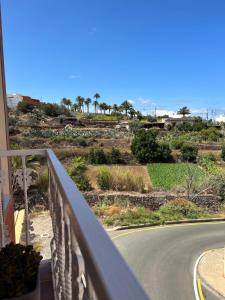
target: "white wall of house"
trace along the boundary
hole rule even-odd
[[[22,101],[22,96],[20,94],[16,94],[16,93],[14,94],[8,94],[7,97],[7,104],[10,109],[14,109],[16,108],[18,103],[21,101]]]

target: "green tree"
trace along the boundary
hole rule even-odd
[[[198,154],[198,148],[196,146],[187,144],[184,144],[181,148],[181,159],[186,162],[196,162]]]
[[[128,112],[132,107],[133,109],[133,105],[127,100],[125,101],[121,104],[121,108],[122,108],[124,112],[125,110],[125,113],[126,117]]]
[[[98,100],[98,99],[102,98],[101,97],[99,93],[95,93],[94,98],[97,102]]]
[[[159,144],[156,139],[158,134],[156,129],[150,129],[146,131],[145,129],[141,129],[136,132],[131,147],[132,152],[137,160],[141,163],[153,162],[162,161],[166,161],[171,159],[170,154],[171,152],[169,146],[165,144]]]
[[[27,102],[20,101],[17,105],[17,109],[18,111],[23,113],[25,114],[33,111],[34,107],[33,105]]]
[[[67,98],[64,98],[61,100],[61,104],[65,106],[69,109],[71,109],[72,103],[72,101],[71,100]]]
[[[97,114],[97,109],[99,105],[99,104],[97,100],[94,100],[93,103],[95,111],[95,114]]]
[[[177,112],[178,114],[183,116],[184,118],[186,115],[190,115],[191,113],[189,109],[185,106],[186,107],[183,107]]]
[[[78,103],[79,111],[82,112],[83,107],[85,99],[83,98],[84,97],[78,96],[76,98],[77,105]]]
[[[222,148],[221,157],[224,162],[225,160],[225,145],[223,145]]]
[[[87,108],[87,112],[89,115],[89,107],[92,101],[90,98],[86,98],[84,102]]]

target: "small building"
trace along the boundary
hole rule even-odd
[[[171,118],[167,118],[164,123],[165,128],[168,129],[170,126],[171,128],[179,124],[182,124],[187,123],[191,125],[194,125],[195,120],[193,118],[189,117],[173,118],[169,117]]]
[[[22,97],[22,101],[30,104],[34,106],[39,106],[41,103],[41,101],[37,99],[34,99],[29,96],[20,96]]]
[[[7,104],[10,109],[16,109],[16,108],[18,104],[18,103],[22,101],[22,95],[14,93],[12,94],[8,94],[7,97]]]

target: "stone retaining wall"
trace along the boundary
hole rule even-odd
[[[103,202],[107,202],[111,204],[115,203],[128,204],[134,205],[143,206],[152,210],[157,210],[162,205],[172,200],[179,198],[185,198],[185,195],[180,195],[178,196],[174,194],[170,194],[154,193],[145,194],[133,193],[132,194],[126,193],[99,193],[87,192],[89,193],[84,193],[84,195],[89,204],[92,205]],[[193,202],[200,207],[209,209],[212,212],[217,212],[221,207],[223,203],[220,197],[213,195],[202,195],[195,198]]]

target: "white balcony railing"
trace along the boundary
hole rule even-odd
[[[24,193],[25,213],[25,223],[26,243],[30,244],[29,200],[27,195],[28,181],[26,162],[27,157],[33,155],[38,155],[45,156],[47,160],[49,179],[48,195],[50,212],[53,230],[53,238],[51,242],[52,264],[53,283],[55,299],[76,299],[129,300],[141,300],[148,299],[145,293],[120,255],[104,230],[95,217],[84,198],[57,158],[52,150],[37,150],[18,150],[0,151],[0,158],[5,157],[13,157],[18,156],[22,158],[22,176],[21,181]],[[0,209],[0,244],[2,247],[7,241],[4,225],[4,214],[2,209]],[[3,193],[4,175],[0,179],[0,208],[5,196]],[[5,174],[3,169],[0,174]]]

